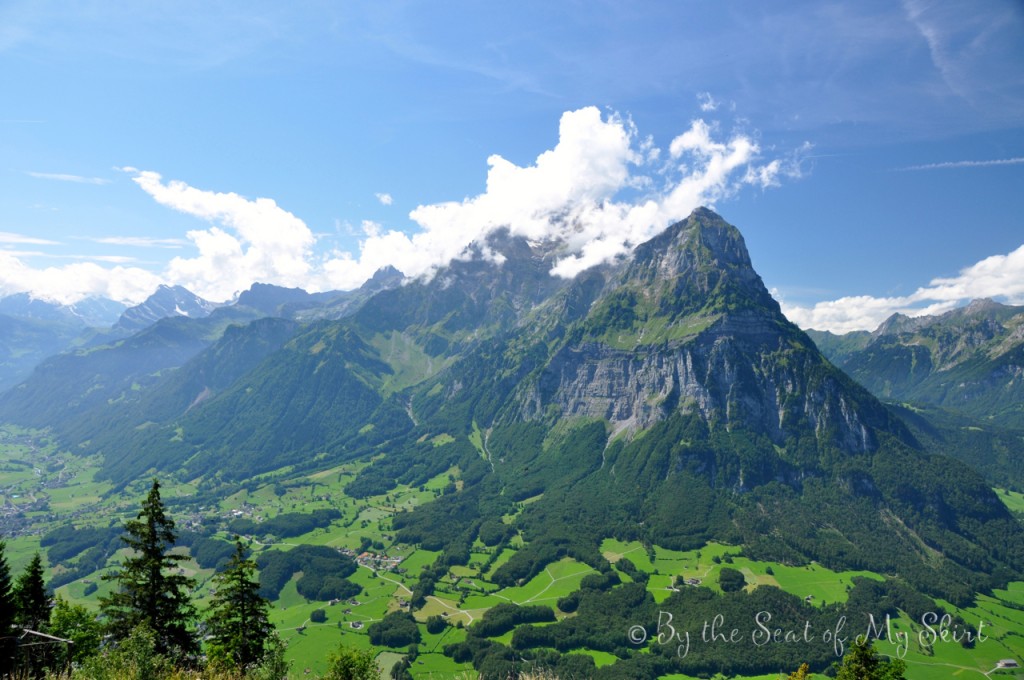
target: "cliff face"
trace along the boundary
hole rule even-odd
[[[542,418],[554,407],[562,416],[598,418],[610,421],[615,432],[643,430],[677,412],[698,415],[714,427],[739,428],[767,435],[778,446],[797,433],[822,438],[849,453],[872,452],[878,443],[872,429],[889,427],[889,417],[867,394],[824,360],[806,336],[785,319],[753,268],[740,233],[712,212],[700,210],[636,250],[633,258],[608,274],[603,294],[592,304],[577,333],[571,334],[535,379],[520,391],[520,417],[527,420]]]

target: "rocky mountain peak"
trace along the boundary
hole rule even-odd
[[[115,331],[132,332],[142,329],[163,318],[178,316],[187,316],[193,318],[202,318],[209,315],[217,306],[181,286],[160,285],[158,289],[142,303],[125,310],[114,326]]]

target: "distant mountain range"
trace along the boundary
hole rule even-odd
[[[313,470],[360,458],[368,462],[346,491],[354,497],[385,493],[399,483],[418,485],[448,470],[457,482],[447,494],[394,520],[398,540],[440,550],[448,564],[460,564],[484,527],[510,527],[526,544],[493,574],[494,583],[515,585],[565,554],[602,569],[599,543],[609,535],[677,549],[696,548],[713,539],[742,545],[749,556],[792,563],[814,560],[835,568],[871,569],[904,580],[925,593],[960,603],[1024,570],[1024,531],[977,472],[953,458],[823,356],[811,338],[786,319],[752,267],[741,234],[715,213],[701,208],[617,263],[594,268],[569,281],[548,274],[559,247],[498,234],[486,245],[503,263],[478,256],[456,261],[429,281],[400,282],[398,272],[384,272],[361,290],[328,298],[259,285],[230,305],[192,316],[165,318],[125,339],[44,360],[27,380],[0,396],[0,420],[50,429],[68,448],[105,457],[102,475],[121,485],[155,471],[215,486],[282,469]],[[979,365],[1013,367],[1014,313],[994,305],[973,306],[927,355],[909,341],[882,340],[898,357],[911,357],[889,382],[913,390],[950,369],[981,378],[997,373]],[[895,320],[889,333],[817,340],[857,364],[880,338],[932,337],[924,324]],[[997,412],[1012,416],[1011,402]]]
[[[842,335],[813,331],[808,333],[832,361],[878,396],[888,400],[932,405],[961,412],[990,424],[1024,430],[1024,307],[1007,306],[990,300],[976,300],[969,305],[938,316],[909,317],[896,313],[873,332],[855,332]]]

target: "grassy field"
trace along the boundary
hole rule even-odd
[[[364,499],[349,498],[343,490],[366,462],[340,464],[308,475],[283,470],[264,476],[214,502],[190,502],[203,494],[199,480],[162,479],[164,500],[172,500],[177,524],[230,540],[229,522],[239,517],[261,522],[282,514],[332,508],[342,515],[328,525],[294,537],[253,536],[253,551],[288,550],[300,544],[321,545],[358,551],[369,542],[381,546],[373,549],[401,559],[398,570],[377,572],[364,566],[349,578],[362,589],[354,602],[329,603],[305,600],[297,591],[295,573],[273,604],[271,618],[287,645],[294,678],[324,672],[330,652],[340,645],[370,648],[366,628],[409,598],[423,568],[433,564],[440,553],[395,543],[390,520],[396,512],[432,501],[459,471],[452,468],[420,487],[400,486],[385,494]],[[150,483],[143,480],[115,494],[108,483],[94,479],[101,461],[61,453],[42,434],[0,427],[0,526],[7,537],[6,556],[16,576],[40,549],[40,540],[48,531],[72,521],[76,526],[112,527],[135,515]],[[476,678],[471,664],[458,664],[442,654],[444,646],[465,639],[466,629],[497,604],[508,602],[555,607],[558,600],[575,591],[593,568],[568,557],[547,565],[535,578],[517,587],[502,588],[489,580],[494,571],[510,559],[522,542],[518,537],[512,548],[505,548],[489,566],[493,550],[476,542],[468,565],[452,567],[416,616],[423,639],[411,669],[415,678]],[[599,548],[613,565],[626,559],[648,576],[647,589],[658,603],[671,596],[677,577],[700,580],[700,585],[718,591],[718,574],[725,565],[742,571],[750,588],[776,586],[819,605],[845,601],[854,577],[883,578],[870,572],[837,572],[814,563],[797,566],[751,560],[739,547],[712,543],[687,552],[608,538]],[[955,611],[973,626],[982,620],[986,639],[968,650],[951,641],[920,644],[927,628],[902,616],[891,623],[894,637],[909,641],[903,653],[913,679],[1012,677],[990,673],[999,658],[1024,658],[1024,580],[979,599],[974,607]],[[74,602],[96,608],[99,597],[110,592],[113,583],[100,577],[110,569],[101,569],[60,587],[58,593]],[[206,605],[213,572],[190,560],[181,566],[197,580],[196,602],[201,611]],[[378,662],[385,676],[407,650],[378,649]],[[996,492],[1014,512],[1024,512],[1024,494]],[[428,634],[424,622],[432,615],[442,616],[450,625],[440,634]],[[614,663],[615,656],[598,650],[575,650],[590,655],[599,667]],[[47,566],[51,577],[75,566],[77,558]],[[472,439],[485,457],[484,432],[476,431]],[[317,608],[325,611],[326,622],[313,624],[310,617]],[[882,640],[879,649],[896,655],[897,644]],[[444,434],[433,437],[434,446],[446,446],[451,438]],[[775,674],[759,676],[755,680],[778,680]],[[511,640],[511,632],[497,639]],[[624,582],[631,579],[620,569]],[[691,680],[678,674],[674,680]]]

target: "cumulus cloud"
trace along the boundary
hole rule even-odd
[[[793,175],[798,159],[763,161],[756,141],[740,133],[719,141],[715,126],[699,119],[692,122],[689,129],[671,141],[667,163],[649,138],[641,138],[633,122],[613,113],[605,116],[595,107],[563,113],[559,126],[559,141],[553,149],[541,153],[532,165],[521,167],[496,154],[489,157],[485,192],[462,201],[419,206],[409,214],[418,229],[409,234],[398,230],[366,231],[358,257],[347,252],[324,262],[325,277],[334,285],[345,288],[365,279],[379,267],[389,264],[411,276],[429,275],[455,258],[465,257],[472,244],[482,245],[489,234],[501,228],[534,241],[560,241],[567,254],[554,266],[553,274],[570,278],[585,269],[627,253],[697,207],[730,197],[744,185],[773,186],[781,175]],[[630,200],[619,198],[627,192]]]
[[[894,313],[917,316],[943,313],[976,298],[997,298],[1012,304],[1024,304],[1024,245],[1007,254],[991,256],[961,270],[957,276],[933,279],[928,285],[918,289],[911,295],[894,297],[853,296],[817,303],[812,307],[792,306],[782,302],[782,309],[788,318],[801,327],[842,333],[854,330],[873,330]]]
[[[666,155],[650,137],[641,137],[631,119],[590,107],[562,114],[557,145],[538,155],[533,163],[522,167],[498,155],[489,156],[485,191],[463,200],[419,206],[409,214],[410,223],[400,229],[365,220],[357,230],[358,252],[314,252],[316,237],[303,221],[268,198],[251,198],[193,187],[181,181],[167,181],[157,172],[122,167],[139,187],[160,204],[204,221],[207,225],[185,234],[196,253],[173,258],[162,273],[137,279],[155,288],[158,282],[182,285],[212,301],[227,300],[257,281],[312,290],[347,289],[358,286],[380,268],[392,265],[410,277],[429,276],[453,260],[478,252],[497,261],[501,258],[486,248],[487,236],[502,228],[536,242],[556,242],[562,254],[551,273],[568,278],[585,269],[626,254],[699,206],[712,205],[746,187],[762,189],[777,185],[782,177],[799,176],[800,150],[785,158],[766,159],[752,136],[741,133],[722,134],[717,125],[698,118],[670,142]],[[180,245],[175,239],[110,238],[101,242],[134,246]],[[100,289],[97,270],[79,270],[83,275],[81,290],[94,294]],[[139,291],[118,283],[121,301],[139,302]],[[119,283],[127,268],[105,270],[92,263]],[[46,289],[52,297],[60,281],[67,283],[68,276],[60,276]],[[41,282],[39,269],[30,275],[21,267],[22,276]],[[391,195],[380,193],[377,199],[387,205]]]
[[[135,174],[133,180],[158,203],[213,223],[209,228],[189,231],[186,235],[199,251],[196,257],[176,257],[171,260],[164,275],[168,281],[182,285],[204,298],[216,301],[227,300],[256,281],[292,287],[309,286],[312,271],[311,252],[316,238],[303,221],[268,198],[248,199],[234,193],[220,193],[198,189],[179,181],[165,182],[157,172],[125,169]]]
[[[375,196],[380,203],[385,206],[389,206],[393,204],[393,197],[388,193],[376,193]]]
[[[16,293],[29,293],[35,297],[64,304],[72,304],[88,297],[104,297],[116,300],[139,302],[153,292],[162,282],[161,278],[152,272],[138,267],[104,267],[94,262],[83,262],[57,267],[34,268],[28,265],[18,256],[7,251],[0,250],[0,295],[8,295]]]

